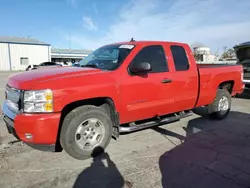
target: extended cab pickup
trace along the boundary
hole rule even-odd
[[[96,50],[80,62],[81,67],[68,67],[39,70],[16,74],[9,78],[6,87],[6,99],[3,105],[3,117],[9,131],[11,133],[24,142],[33,147],[41,149],[52,149],[56,151],[62,147],[68,154],[77,159],[83,159],[88,158],[101,152],[101,148],[105,149],[109,143],[112,136],[117,138],[121,132],[129,132],[164,123],[169,123],[190,115],[193,108],[204,106],[212,118],[223,119],[228,115],[231,107],[231,97],[242,92],[244,88],[242,81],[243,69],[241,65],[197,65],[190,48],[187,44],[171,42],[159,42],[134,41],[107,45]]]

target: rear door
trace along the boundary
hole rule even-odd
[[[129,71],[124,74],[122,78],[122,84],[121,89],[123,106],[124,106],[126,113],[126,117],[121,117],[121,121],[126,122],[130,122],[154,117],[169,113],[175,111],[174,106],[174,91],[171,83],[167,83],[166,79],[170,73],[169,72],[166,56],[163,47],[160,45],[150,45],[142,48],[133,59],[130,63],[129,66],[143,62],[147,62],[152,66],[152,71],[148,73],[141,75],[133,75],[129,73]]]
[[[174,100],[178,111],[187,110],[193,108],[196,102],[198,96],[199,88],[199,78],[196,63],[193,58],[192,52],[191,52],[190,48],[186,45],[179,45],[173,44],[175,45],[170,45],[169,48],[171,53],[170,57],[172,57],[169,61],[174,64],[175,71],[173,75],[172,76],[173,83],[172,84],[175,91]]]

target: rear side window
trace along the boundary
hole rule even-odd
[[[184,71],[189,69],[189,62],[184,48],[180,46],[171,46],[170,49],[171,47],[171,51],[173,58],[174,62],[176,71]]]
[[[151,65],[152,69],[151,73],[166,72],[168,71],[168,68],[165,56],[165,53],[162,46],[158,45],[151,45],[153,46],[148,46],[143,48],[136,56],[133,60],[131,64],[135,64],[145,62],[149,63]]]

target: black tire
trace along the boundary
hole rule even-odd
[[[110,141],[112,136],[112,122],[110,118],[104,110],[95,106],[90,105],[86,105],[86,106],[79,107],[73,110],[69,113],[66,116],[63,122],[63,123],[60,134],[60,142],[62,147],[68,154],[74,158],[79,160],[83,160],[92,157],[94,157],[102,153],[105,148],[106,148]],[[76,132],[79,125],[86,120],[90,119],[91,118],[96,118],[102,122],[102,126],[104,127],[105,131],[99,144],[99,145],[94,146],[92,149],[88,149],[80,148],[77,144],[75,140],[77,136],[76,137]],[[83,127],[86,125],[82,125]]]
[[[36,70],[38,68],[31,68],[33,69],[29,69],[32,70]]]
[[[226,90],[222,89],[218,89],[215,100],[214,101],[212,104],[208,105],[208,113],[209,113],[211,118],[215,119],[219,119],[219,120],[223,119],[227,117],[230,111],[231,107],[231,97],[230,93]],[[219,108],[219,101],[224,97],[226,97],[228,101],[228,109],[225,111],[219,111],[218,106]]]

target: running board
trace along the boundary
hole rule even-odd
[[[167,117],[163,118],[160,118],[160,117],[156,120],[145,122],[146,123],[136,124],[135,122],[128,124],[131,126],[120,126],[120,133],[126,133],[140,130],[159,125],[169,123],[180,120],[181,119],[192,115],[193,113],[190,111],[185,111],[187,112],[181,111],[183,112],[176,113],[172,116]]]

